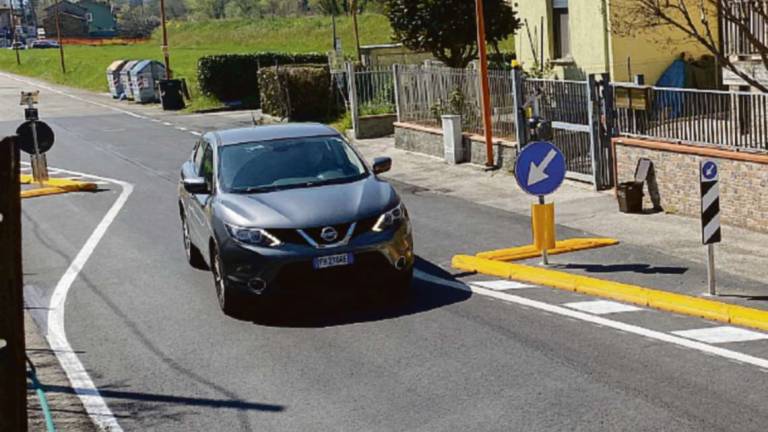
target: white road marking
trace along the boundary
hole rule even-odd
[[[641,311],[644,309],[634,306],[611,301],[601,300],[596,300],[594,301],[587,301],[566,303],[562,305],[570,308],[597,315],[625,312]]]
[[[162,122],[163,125],[168,126],[173,126],[173,124],[169,122]]]
[[[186,127],[178,126],[177,125],[176,129],[182,131],[188,131],[188,129]]]
[[[28,296],[26,300],[38,322],[43,322],[38,315],[47,313],[46,337],[51,347],[74,389],[92,420],[101,430],[113,432],[122,432],[122,429],[67,339],[64,320],[66,299],[72,285],[133,191],[133,185],[122,181],[65,170],[59,170],[67,174],[89,177],[120,185],[122,192],[86,242],[55,287],[49,305],[44,304],[39,296]]]
[[[194,131],[190,131],[190,133],[196,136],[202,136],[202,133],[200,132]]]
[[[761,358],[718,347],[669,334],[629,324],[616,321],[555,305],[549,304],[515,295],[475,286],[469,286],[461,282],[444,279],[416,270],[414,275],[419,279],[484,296],[509,302],[567,317],[572,318],[637,335],[688,348],[725,359],[732,360],[766,369],[768,369],[768,359]]]
[[[730,326],[720,326],[707,328],[678,331],[672,331],[673,334],[687,338],[697,340],[702,342],[715,344],[720,343],[742,342],[768,339],[768,334],[758,332]]]
[[[534,286],[528,285],[513,281],[505,280],[496,280],[492,281],[476,281],[469,284],[497,291],[512,290],[522,289],[535,288]]]

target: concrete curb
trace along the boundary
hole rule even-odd
[[[549,255],[554,255],[583,250],[610,246],[619,244],[618,240],[606,238],[576,238],[556,242],[556,247],[547,251]],[[475,256],[481,258],[500,261],[514,261],[538,257],[542,254],[532,245],[528,245],[519,247],[483,252],[479,253]]]
[[[45,182],[46,187],[23,190],[21,193],[21,198],[28,198],[51,195],[62,194],[71,192],[88,191],[95,191],[98,187],[96,183],[88,182],[84,182],[68,179],[51,179]],[[21,175],[21,184],[31,184],[32,180],[31,176]]]
[[[458,255],[453,257],[452,266],[463,271],[470,271],[503,278],[552,287],[564,290],[605,298],[666,311],[737,325],[768,331],[768,311],[663,291],[552,270],[492,260],[475,256]]]

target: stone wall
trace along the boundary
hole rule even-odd
[[[404,150],[416,152],[444,158],[443,131],[439,129],[406,123],[395,123],[395,147]],[[465,162],[481,165],[485,165],[487,155],[484,137],[470,134],[463,134],[463,141]],[[513,169],[517,154],[517,146],[515,142],[495,140],[494,147],[495,165],[510,171]]]
[[[700,193],[699,170],[700,160],[707,158],[715,159],[719,163],[721,197],[720,202],[722,223],[768,233],[768,155],[751,154],[710,148],[623,138],[615,139],[617,177],[620,182],[631,181],[634,177],[635,169],[640,158],[647,158],[652,161],[656,175],[662,206],[666,211],[690,216],[700,218]],[[646,191],[644,207],[649,208],[651,204]]]
[[[379,115],[363,116],[359,117],[359,127],[356,133],[356,139],[366,139],[383,137],[391,135],[394,133],[394,123],[397,117],[396,114],[385,114]]]

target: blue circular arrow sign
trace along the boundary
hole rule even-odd
[[[529,194],[538,196],[549,195],[558,189],[565,179],[566,167],[565,157],[557,147],[550,142],[533,142],[524,147],[518,156],[515,166],[515,176],[520,187]]]
[[[702,170],[702,174],[705,180],[711,181],[716,179],[718,175],[718,167],[716,163],[712,161],[708,161],[703,164]]]

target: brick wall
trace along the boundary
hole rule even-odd
[[[699,165],[701,160],[705,158],[715,159],[719,164],[721,200],[721,219],[722,223],[768,233],[768,155],[749,154],[722,150],[622,138],[614,141],[616,152],[616,166],[619,182],[632,181],[638,160],[642,158],[648,158],[653,162],[660,193],[662,207],[667,211],[700,218],[700,198]],[[649,208],[651,204],[646,190],[644,207]]]

